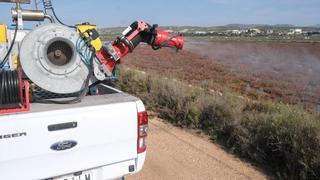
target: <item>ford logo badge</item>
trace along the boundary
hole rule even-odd
[[[57,151],[62,151],[70,149],[76,146],[77,144],[77,142],[72,140],[68,140],[64,141],[58,142],[52,145],[51,148],[52,150]]]

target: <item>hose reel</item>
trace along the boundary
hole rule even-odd
[[[20,98],[19,85],[19,78],[18,73],[17,71],[1,70],[0,71],[0,106],[4,106],[3,107],[7,106],[7,108],[15,108],[19,107],[21,96]]]
[[[0,114],[16,112],[27,111],[30,109],[29,96],[29,85],[27,81],[23,81],[22,79],[21,72],[19,69],[15,70],[10,70],[0,69]]]

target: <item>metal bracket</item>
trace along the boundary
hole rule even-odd
[[[106,48],[107,52],[111,55],[114,60],[117,61],[120,59],[119,55],[117,54],[114,48],[111,43],[108,43],[106,46]]]
[[[19,30],[23,30],[23,28],[24,30],[23,25],[24,27],[23,22],[22,9],[19,7],[21,6],[17,7],[18,8],[17,11],[17,16],[18,28]]]

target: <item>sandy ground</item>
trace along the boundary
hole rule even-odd
[[[234,156],[228,153],[218,146],[209,141],[208,139],[173,126],[158,119],[152,118],[149,123],[149,128],[148,147],[147,158],[143,170],[139,173],[135,175],[127,177],[128,180],[146,180],[153,179],[176,180],[181,179],[185,180],[192,179],[243,179],[252,179],[256,180],[263,179],[267,179],[267,176],[247,163],[240,160]]]

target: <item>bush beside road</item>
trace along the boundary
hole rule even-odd
[[[279,103],[274,103],[267,101],[252,101],[241,97],[237,94],[227,92],[223,94],[213,92],[209,89],[193,87],[173,79],[160,78],[155,75],[149,75],[128,70],[125,70],[116,84],[116,86],[126,92],[137,95],[145,102],[150,110],[158,112],[160,117],[178,126],[194,129],[198,129],[210,136],[213,141],[221,144],[232,152],[243,158],[251,160],[254,164],[264,167],[273,173],[277,178],[296,179],[316,179],[320,177],[320,130],[319,117],[309,114],[297,107]]]

